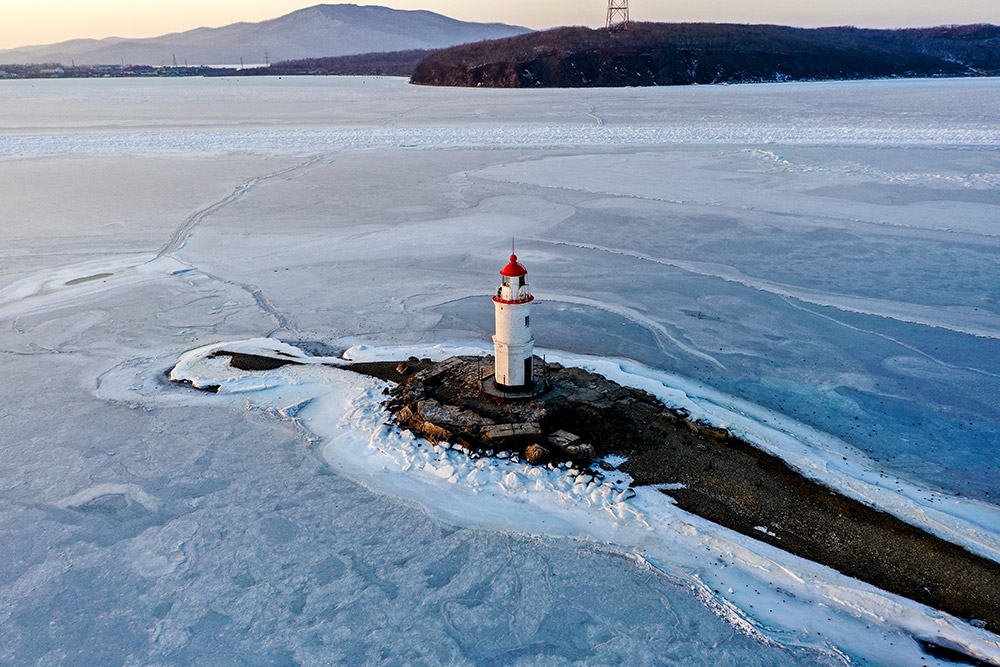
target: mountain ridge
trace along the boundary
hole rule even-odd
[[[353,4],[322,4],[308,7],[262,22],[239,22],[216,28],[204,27],[147,38],[108,37],[100,39],[80,38],[52,44],[28,46],[0,50],[0,63],[11,64],[45,63],[108,64],[114,63],[156,65],[171,63],[174,59],[194,65],[233,65],[244,59],[247,63],[351,55],[362,53],[444,48],[464,43],[500,38],[530,32],[527,28],[497,23],[476,23],[464,22],[424,10],[398,10],[380,6],[361,6]]]

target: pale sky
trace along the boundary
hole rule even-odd
[[[0,0],[0,48],[51,43],[75,38],[148,37],[206,26],[216,27],[242,21],[254,22],[276,17],[301,8],[321,3],[317,0]],[[948,24],[987,23],[1000,24],[1000,0],[768,0],[628,0],[632,19],[643,21],[700,21],[750,23],[771,23],[809,27],[833,25],[853,25],[867,27],[912,27]],[[380,4],[400,9],[425,9],[463,20],[517,24],[537,29],[566,25],[604,25],[607,0],[385,0],[381,2],[354,1],[358,4]]]

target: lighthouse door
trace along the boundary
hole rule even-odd
[[[524,382],[525,386],[533,386],[532,369],[532,358],[530,357],[524,360],[524,376],[525,380]]]

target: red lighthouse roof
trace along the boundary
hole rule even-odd
[[[516,254],[511,254],[509,263],[500,272],[501,275],[511,277],[523,276],[527,274],[527,270],[522,265],[518,263]]]

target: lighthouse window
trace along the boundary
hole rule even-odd
[[[531,326],[530,325],[530,316],[525,316],[525,327]]]

